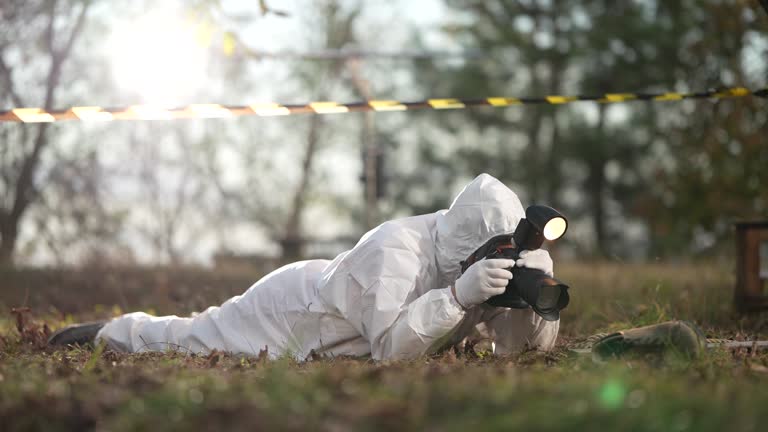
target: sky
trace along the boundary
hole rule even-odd
[[[190,25],[190,16],[178,12],[184,2],[175,0],[161,2],[150,2],[143,16],[110,16],[111,24],[106,39],[111,52],[110,61],[118,88],[130,94],[137,93],[141,100],[136,102],[170,105],[188,103],[190,94],[199,93],[212,83],[206,80],[205,68],[206,54],[200,40],[201,30]],[[404,1],[363,1],[363,15],[359,20],[360,48],[388,52],[413,51],[408,45],[416,28],[427,50],[459,51],[460,47],[444,36],[438,27],[445,21],[447,12],[439,0]],[[230,19],[225,21],[228,27],[209,29],[209,36],[216,44],[224,31],[233,30],[251,50],[275,53],[284,52],[303,53],[314,51],[310,45],[313,40],[311,30],[315,22],[307,14],[311,0],[289,0],[267,3],[287,13],[287,17],[270,14],[263,16],[256,12],[258,3],[252,0],[222,0],[223,11],[230,17],[248,14],[252,19],[240,22]],[[251,90],[260,99],[274,101],[275,86],[267,85]],[[282,60],[261,60],[260,69],[281,68]],[[296,95],[296,100],[280,102],[289,103],[307,102],[301,95]],[[343,4],[354,4],[358,2],[347,1]]]

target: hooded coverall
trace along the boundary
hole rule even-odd
[[[140,312],[123,315],[106,324],[97,336],[113,349],[130,352],[182,349],[196,354],[217,350],[246,355],[257,355],[265,349],[271,358],[289,355],[301,361],[314,356],[370,356],[374,359],[406,359],[432,353],[461,341],[481,323],[494,343],[496,353],[507,353],[530,346],[546,350],[554,346],[560,321],[545,321],[530,309],[512,309],[492,307],[484,304],[465,310],[451,293],[451,288],[460,274],[460,262],[493,236],[513,232],[525,212],[517,195],[491,175],[482,174],[469,183],[458,195],[448,210],[385,222],[364,235],[352,249],[342,253],[333,260],[312,260],[293,263],[277,269],[254,284],[244,293],[188,319],[175,316],[156,317]]]

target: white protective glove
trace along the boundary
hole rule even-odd
[[[550,277],[554,277],[553,270],[553,262],[548,252],[542,249],[538,249],[533,251],[527,250],[522,251],[519,255],[520,258],[516,261],[517,267],[524,267],[541,270]]]
[[[456,299],[463,308],[467,309],[482,303],[489,299],[490,297],[504,293],[509,280],[512,279],[512,272],[507,270],[515,265],[515,260],[507,259],[485,259],[474,263],[456,280],[455,287],[455,291]]]

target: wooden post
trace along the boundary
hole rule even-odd
[[[735,224],[736,236],[737,264],[736,268],[737,276],[734,299],[737,310],[741,312],[751,312],[768,309],[768,297],[765,293],[765,286],[768,281],[768,269],[761,269],[761,262],[768,262],[768,256],[761,257],[761,253],[768,254],[768,221],[760,222],[744,222]]]

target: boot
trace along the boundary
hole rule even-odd
[[[706,349],[707,343],[706,337],[698,327],[686,321],[671,321],[663,323],[625,330],[607,335],[599,339],[592,347],[593,358],[604,359],[615,357],[621,357],[628,354],[655,354],[674,353],[691,359],[697,357]]]
[[[48,346],[66,346],[70,345],[89,346],[93,346],[96,335],[106,323],[105,321],[92,322],[72,325],[59,330],[52,334],[48,341]]]

